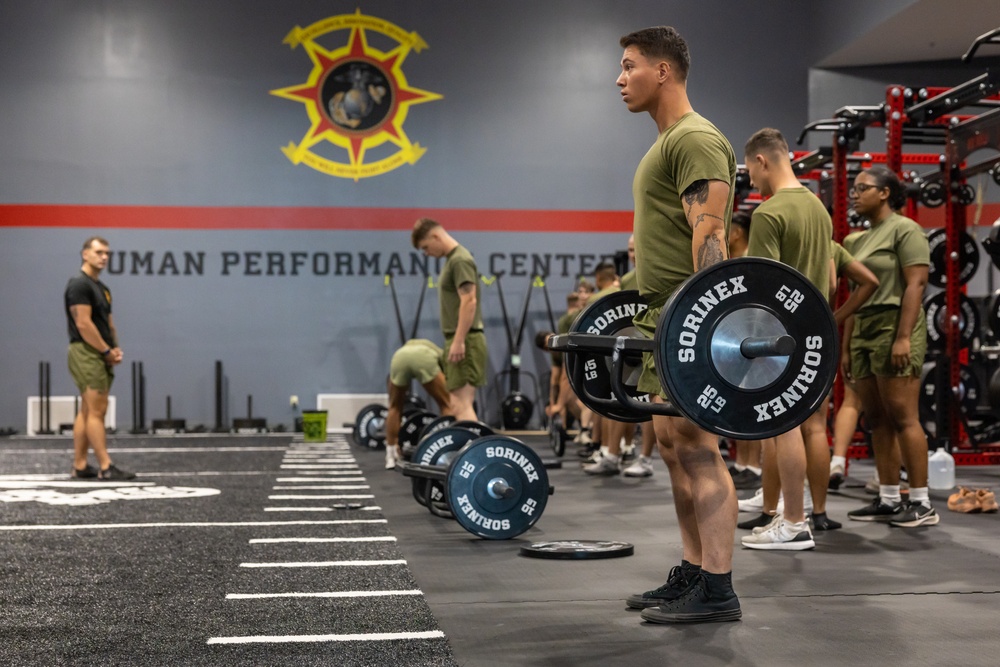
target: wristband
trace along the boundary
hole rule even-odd
[[[106,357],[108,355],[112,352],[112,348],[108,347],[105,351],[101,353],[102,355],[102,357]]]

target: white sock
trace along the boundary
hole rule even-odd
[[[911,503],[920,503],[927,506],[930,506],[928,487],[922,487],[920,488],[911,488],[909,496]]]
[[[746,469],[749,466],[745,466],[737,463],[738,464],[734,464],[734,468],[737,472],[741,472]]]
[[[841,466],[842,468],[846,468],[846,457],[842,456],[831,456],[831,470],[836,466]]]
[[[901,502],[900,487],[899,485],[880,485],[879,490],[879,497],[888,504],[892,504]]]

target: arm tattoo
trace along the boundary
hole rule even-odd
[[[702,245],[698,250],[698,256],[697,265],[694,271],[699,271],[704,268],[723,261],[725,258],[720,241],[715,234],[707,234]]]
[[[694,182],[683,192],[682,196],[687,206],[689,212],[695,203],[703,205],[707,202],[709,191],[709,184],[708,180],[703,179]]]

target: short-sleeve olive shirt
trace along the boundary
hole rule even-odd
[[[637,281],[634,269],[621,276],[619,282],[622,290],[634,290],[638,289]]]
[[[607,287],[589,295],[586,301],[586,305],[589,306],[609,294],[617,292],[621,290],[620,287],[612,284]]]
[[[914,221],[901,215],[894,213],[882,222],[863,232],[852,234],[844,239],[845,249],[874,273],[880,283],[874,294],[858,311],[858,316],[865,316],[889,308],[900,308],[906,284],[901,270],[908,266],[929,265],[930,259],[929,245],[923,229]]]
[[[774,259],[790,266],[801,273],[812,282],[823,295],[828,296],[830,280],[831,241],[833,232],[831,217],[817,196],[805,187],[779,189],[772,197],[762,203],[753,211],[747,255]]]
[[[476,289],[476,310],[474,319],[471,325],[471,330],[483,330],[481,307],[479,274],[474,258],[468,250],[459,244],[447,255],[447,259],[439,277],[439,294],[441,327],[445,338],[454,336],[458,323],[459,310],[461,301],[458,289],[463,283],[472,283]]]

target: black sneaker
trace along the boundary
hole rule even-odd
[[[842,528],[842,524],[829,518],[825,512],[823,513],[811,513],[811,520],[814,531],[825,531],[834,530]]]
[[[754,490],[761,487],[761,476],[755,473],[748,468],[738,472],[733,475],[734,486],[738,490]]]
[[[666,583],[655,589],[639,594],[630,595],[626,600],[627,607],[634,609],[644,609],[658,606],[676,599],[686,592],[691,585],[698,580],[700,569],[693,566],[674,566],[670,571]]]
[[[700,575],[692,585],[679,598],[656,607],[644,609],[641,613],[643,620],[652,623],[692,623],[734,621],[739,620],[742,615],[739,599],[731,589],[725,594],[710,595],[705,575]]]
[[[76,479],[94,479],[98,477],[99,473],[98,469],[92,466],[88,462],[83,469],[79,469],[73,468],[71,474],[71,478]]]
[[[890,525],[900,527],[915,527],[923,525],[937,525],[941,519],[932,506],[918,502],[908,501],[905,507],[896,518],[890,519]]]
[[[737,528],[745,530],[753,530],[754,528],[766,526],[771,523],[775,516],[765,513],[761,513],[759,516],[749,520],[738,523]]]
[[[889,504],[882,501],[881,497],[876,497],[873,502],[859,509],[851,511],[846,514],[850,520],[877,522],[889,522],[899,517],[905,507],[902,502]]]
[[[135,479],[136,474],[119,468],[112,463],[107,469],[100,471],[100,480],[116,481],[129,480]]]

